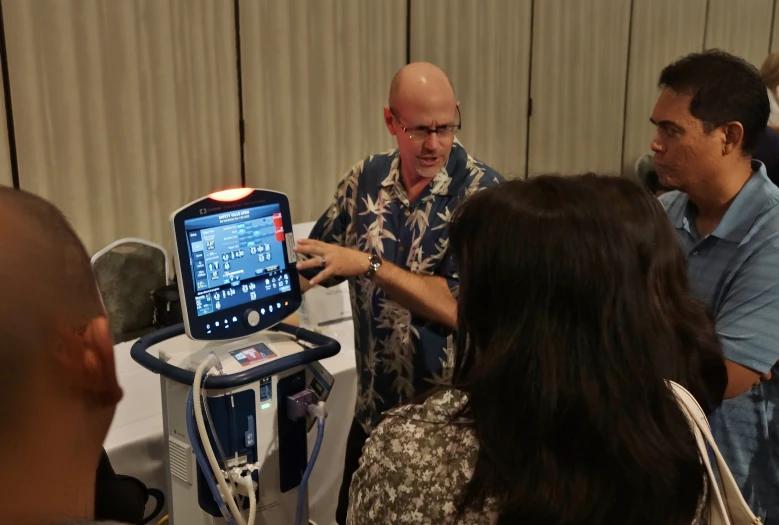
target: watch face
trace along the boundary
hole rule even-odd
[[[376,255],[371,255],[369,259],[370,266],[366,276],[372,277],[378,269],[381,266],[382,262],[381,258]]]

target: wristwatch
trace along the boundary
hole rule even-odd
[[[370,265],[368,270],[365,275],[369,280],[373,277],[378,270],[382,263],[382,259],[378,256],[374,254],[369,257],[369,263]]]

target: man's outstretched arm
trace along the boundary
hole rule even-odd
[[[394,300],[415,314],[453,329],[456,329],[457,305],[445,277],[425,275],[412,273],[386,261],[382,261],[381,265],[373,277],[374,282],[380,287]],[[301,282],[301,288],[314,286],[332,277],[353,277],[367,274],[370,267],[370,256],[357,250],[303,238],[294,250],[311,257],[297,264],[299,270],[321,267],[321,271],[307,283]]]

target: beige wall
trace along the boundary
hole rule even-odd
[[[438,64],[446,70],[454,83],[461,106],[463,127],[459,138],[472,154],[510,177],[524,177],[526,158],[529,65],[530,55],[531,0],[487,0],[473,1],[425,0],[412,2],[410,53],[412,61],[426,60]]]
[[[205,0],[145,0],[129,1],[83,0],[7,0],[3,2],[21,187],[44,196],[60,206],[73,223],[90,251],[96,251],[119,237],[134,236],[169,244],[168,215],[180,206],[215,189],[240,183],[235,39],[232,2]]]
[[[349,168],[367,155],[392,148],[394,142],[383,124],[383,111],[392,74],[405,64],[405,37],[406,3],[395,0],[335,0],[323,1],[301,0],[257,0],[241,4],[241,26],[246,132],[246,185],[285,192],[289,196],[294,220],[300,222],[318,219],[332,199],[336,185]]]
[[[512,178],[547,172],[576,173],[588,170],[630,173],[637,158],[648,150],[653,128],[648,122],[657,94],[656,80],[662,67],[681,55],[713,46],[732,51],[759,65],[770,49],[779,49],[778,0],[411,0],[410,14],[403,0],[240,0],[240,13],[247,184],[288,193],[296,223],[317,218],[331,199],[337,181],[359,158],[394,146],[381,118],[391,75],[410,58],[438,62],[452,76],[462,107],[464,126],[460,138],[470,152]],[[170,244],[167,219],[176,208],[216,189],[240,184],[239,110],[234,2],[203,0],[3,0],[21,186],[52,200],[66,212],[92,252],[125,235]],[[6,125],[0,125],[0,184],[11,183]],[[407,50],[407,20],[411,26]]]
[[[706,18],[706,0],[634,0],[632,34],[625,119],[623,165],[623,173],[629,173],[633,171],[637,159],[648,151],[650,142],[654,134],[654,129],[649,120],[659,92],[657,85],[660,72],[667,65],[679,57],[692,52],[701,51],[704,34],[704,24],[700,22]]]
[[[0,95],[0,185],[9,186],[13,185],[8,138],[8,127],[7,129],[5,98]],[[0,90],[3,86],[3,79],[0,75]]]
[[[585,171],[616,173],[620,170],[623,120],[627,56],[630,28],[630,2],[611,0],[543,0],[535,4],[533,24],[533,60],[530,96],[534,104],[530,123],[529,166],[528,175],[551,173],[575,174]]]
[[[745,58],[759,67],[767,53],[772,29],[772,18],[775,0],[708,0],[708,18],[706,26],[705,44],[706,48],[721,48]]]

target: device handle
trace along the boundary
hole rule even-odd
[[[292,368],[331,357],[339,352],[341,347],[337,341],[324,335],[302,328],[282,323],[280,323],[267,330],[289,334],[314,346],[301,352],[271,360],[265,364],[232,374],[209,376],[205,381],[205,388],[214,389],[223,389],[239,387]],[[155,331],[142,337],[133,344],[130,352],[132,359],[148,370],[185,385],[191,386],[194,382],[195,372],[172,365],[148,353],[148,348],[166,340],[185,334],[185,324],[181,323]]]

